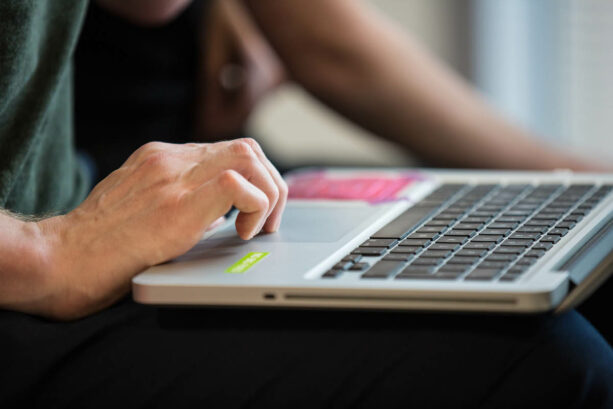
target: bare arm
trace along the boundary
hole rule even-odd
[[[97,185],[86,200],[71,213],[36,221],[21,220],[5,211],[0,211],[0,308],[9,309],[59,319],[74,319],[97,311],[111,304],[129,291],[131,278],[139,271],[182,254],[198,242],[207,228],[234,206],[240,210],[236,223],[238,234],[247,240],[262,230],[272,232],[278,230],[287,195],[287,186],[254,140],[244,139],[230,142],[179,145],[150,143],[137,150],[124,165]]]
[[[171,20],[179,14],[192,0],[97,0],[101,6],[128,20],[140,25],[160,25]]]
[[[501,119],[468,84],[444,66],[382,16],[358,0],[310,0],[307,7],[302,0],[246,0],[247,6],[286,66],[291,76],[313,94],[339,112],[373,132],[403,144],[414,152],[435,163],[451,166],[546,169],[564,167],[580,170],[596,167],[537,143],[527,132]]]
[[[45,264],[47,247],[37,223],[18,218],[19,217],[0,208],[0,307],[17,309],[21,311],[30,311],[34,309],[34,305],[40,302],[47,297],[48,277],[41,266]]]

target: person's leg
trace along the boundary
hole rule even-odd
[[[613,383],[613,351],[576,311],[557,317],[523,317],[333,312],[329,311],[157,310],[125,301],[111,309],[78,322],[61,324],[7,312],[0,313],[0,347],[3,355],[0,406],[9,407],[19,399],[29,407],[195,407],[290,407],[294,408],[341,407],[535,407],[611,407],[613,399],[609,386]]]

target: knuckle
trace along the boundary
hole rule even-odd
[[[281,180],[281,181],[278,186],[279,194],[280,198],[287,198],[287,197],[289,193],[289,189],[287,183],[286,184],[285,180]]]
[[[230,148],[232,152],[235,156],[246,157],[252,157],[254,152],[253,151],[252,147],[246,142],[242,139],[235,141],[230,145]]]
[[[162,151],[157,151],[147,155],[147,156],[143,161],[143,165],[150,168],[157,169],[162,169],[167,167],[169,158],[169,155]]]
[[[138,149],[146,153],[150,153],[157,152],[164,149],[164,143],[155,141],[151,142],[149,142],[143,145]]]
[[[280,197],[280,192],[279,188],[275,185],[274,184],[269,195],[270,203],[271,205],[275,205],[278,201]]]
[[[222,189],[226,190],[230,190],[236,188],[238,183],[238,173],[233,170],[225,170],[221,172],[218,178],[218,183]]]
[[[260,147],[259,143],[254,139],[249,137],[244,137],[246,138],[241,138],[237,140],[248,145],[254,150],[259,149]]]

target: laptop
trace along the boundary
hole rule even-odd
[[[154,305],[442,311],[525,313],[560,312],[577,306],[611,275],[613,268],[613,174],[576,174],[569,171],[542,172],[435,170],[394,170],[327,169],[317,171],[332,183],[324,196],[295,195],[289,200],[279,232],[244,241],[237,236],[232,219],[216,231],[208,233],[192,250],[174,260],[152,267],[133,278],[133,297],[136,302]],[[359,200],[351,196],[335,197],[337,186],[357,186],[358,180],[392,181],[400,190],[379,197],[371,192]],[[313,175],[311,170],[289,175],[290,192],[293,184],[304,184],[304,175]]]

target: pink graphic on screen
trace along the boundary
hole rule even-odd
[[[424,180],[421,176],[416,174],[386,174],[359,175],[343,177],[336,175],[329,175],[325,171],[311,172],[295,176],[289,179],[289,197],[295,199],[319,199],[342,200],[363,200],[372,203],[376,203],[401,199],[400,193],[411,184]]]

